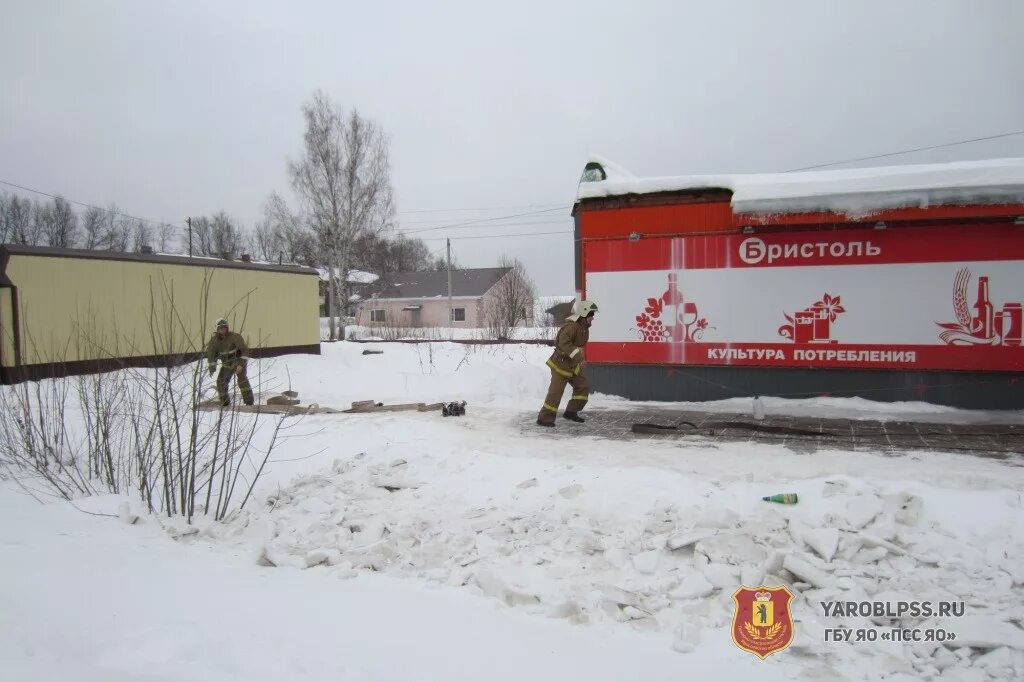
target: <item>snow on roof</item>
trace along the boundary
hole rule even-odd
[[[738,174],[637,178],[624,169],[598,156],[591,156],[587,163],[599,163],[605,171],[605,180],[580,182],[577,199],[582,199],[663,192],[709,189],[731,189],[733,213],[753,213],[840,212],[852,215],[868,215],[881,210],[942,204],[963,205],[1006,203],[1024,203],[1024,158],[1012,158],[938,164],[761,174]]]
[[[374,282],[380,277],[376,274],[357,270],[348,270],[348,283],[353,284],[370,284]],[[321,281],[328,281],[328,270],[324,268],[317,268]],[[332,271],[336,277],[340,272],[340,268],[332,268]]]

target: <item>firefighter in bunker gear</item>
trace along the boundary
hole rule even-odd
[[[563,416],[570,421],[581,423],[585,421],[579,414],[586,404],[589,396],[589,384],[582,372],[585,360],[583,350],[589,338],[589,330],[598,307],[591,301],[584,300],[579,302],[574,313],[567,318],[567,322],[558,332],[555,339],[555,349],[546,364],[551,369],[551,382],[543,405],[538,415],[537,422],[541,426],[554,427],[559,404],[567,384],[572,387],[572,394]]]
[[[249,350],[245,341],[240,334],[230,331],[228,321],[220,318],[216,323],[216,331],[209,341],[206,348],[206,357],[208,364],[208,370],[211,377],[216,371],[216,363],[219,358],[221,366],[216,382],[219,401],[222,406],[231,405],[228,391],[232,375],[236,376],[239,390],[246,405],[253,405],[254,398],[251,386],[246,373]]]

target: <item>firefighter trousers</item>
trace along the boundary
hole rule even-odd
[[[538,416],[539,421],[547,423],[554,423],[555,419],[566,385],[570,385],[572,389],[572,395],[566,407],[566,412],[578,412],[582,410],[588,401],[589,393],[589,383],[582,373],[577,374],[568,372],[557,367],[553,367],[549,364],[551,371],[551,382],[543,405]]]
[[[254,397],[250,383],[247,376],[245,363],[232,363],[222,362],[217,378],[216,385],[219,399],[222,405],[226,406],[230,404],[229,388],[232,376],[236,376],[238,388],[246,405],[253,405]]]

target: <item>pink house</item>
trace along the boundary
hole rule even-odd
[[[449,323],[448,271],[409,272],[385,274],[369,287],[366,297],[357,304],[356,324],[360,326],[401,328],[418,327],[449,327],[480,328],[486,326],[486,312],[496,299],[495,287],[512,272],[511,268],[477,268],[452,271],[452,318]],[[523,323],[532,322],[532,305],[526,305],[522,315]]]

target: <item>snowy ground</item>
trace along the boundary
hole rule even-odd
[[[1016,679],[1024,678],[1024,535],[1024,466],[961,455],[917,452],[901,457],[837,451],[801,455],[773,445],[604,441],[587,437],[585,428],[560,422],[556,437],[536,438],[519,427],[523,413],[535,411],[546,387],[545,347],[380,344],[383,355],[362,355],[368,344],[324,344],[324,356],[297,356],[261,363],[263,390],[297,389],[304,403],[346,407],[351,401],[468,401],[465,418],[413,413],[307,416],[291,430],[260,484],[256,503],[224,524],[199,523],[198,530],[148,516],[131,526],[116,518],[89,516],[62,502],[40,506],[8,484],[0,487],[1,581],[18,589],[0,591],[0,669],[14,671],[13,679],[291,679],[301,676],[361,680],[422,679],[676,680],[683,676],[758,679]],[[952,644],[825,643],[825,628],[881,626],[864,618],[826,618],[821,600],[964,600],[967,616],[940,623],[959,638]],[[731,644],[732,593],[741,585],[790,585],[798,633],[790,649],[761,661]],[[768,411],[871,418],[1024,421],[1024,413],[983,414],[909,403],[890,405],[843,399],[768,401]],[[83,511],[116,514],[122,500],[112,496],[75,502]],[[797,506],[768,505],[759,498],[779,491],[800,493]],[[596,396],[591,417],[600,420],[600,407],[624,407],[621,399]],[[712,409],[748,410],[747,401],[723,401]],[[931,623],[904,621],[904,627],[928,627]]]

